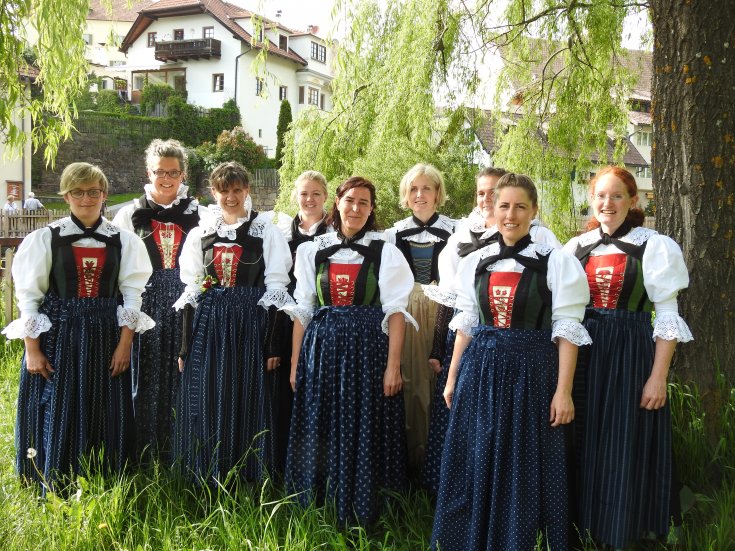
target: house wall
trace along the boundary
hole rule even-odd
[[[4,204],[7,198],[8,192],[9,182],[21,182],[23,198],[18,198],[15,203],[20,207],[24,199],[32,189],[31,163],[32,159],[32,147],[30,138],[31,124],[31,118],[29,114],[22,118],[16,109],[13,115],[13,122],[23,130],[27,138],[26,142],[20,153],[11,155],[9,149],[4,142],[0,139],[0,201]],[[25,92],[30,93],[29,85]]]
[[[126,55],[118,50],[119,46],[133,23],[129,21],[115,21],[87,20],[84,35],[91,35],[91,43],[86,46],[86,52],[85,56],[91,63],[104,66],[117,65],[124,65],[127,60]],[[113,38],[112,42],[109,40]]]

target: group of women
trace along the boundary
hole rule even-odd
[[[442,176],[433,166],[418,164],[406,174],[399,186],[401,203],[412,215],[381,233],[375,217],[376,195],[374,184],[357,175],[341,183],[330,206],[325,178],[315,170],[302,174],[295,183],[296,216],[254,212],[249,195],[249,174],[235,162],[215,167],[209,180],[215,205],[207,210],[186,194],[186,153],[178,142],[154,140],[147,151],[148,184],[143,195],[109,222],[99,212],[109,190],[105,176],[93,165],[75,162],[63,171],[60,188],[72,215],[26,237],[12,267],[21,317],[4,330],[6,337],[25,339],[16,428],[18,474],[51,490],[81,470],[86,457],[100,457],[104,468],[122,469],[127,462],[157,460],[176,463],[202,483],[223,483],[281,473],[286,487],[303,504],[333,502],[340,521],[370,523],[378,517],[386,494],[419,482],[437,496],[431,547],[438,549],[532,549],[540,539],[549,549],[572,549],[574,535],[619,549],[647,535],[666,536],[671,522],[679,522],[671,445],[671,420],[666,398],[666,378],[676,342],[693,338],[677,310],[676,294],[689,283],[681,251],[672,240],[643,227],[634,177],[622,168],[605,167],[591,181],[592,228],[563,246],[537,219],[539,201],[534,183],[526,176],[488,168],[477,177],[477,208],[459,222],[437,213],[447,197]]]

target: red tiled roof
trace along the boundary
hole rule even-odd
[[[138,11],[144,5],[149,4],[149,0],[133,0],[129,6],[129,0],[111,0],[111,12],[102,0],[89,0],[89,5],[90,11],[87,17],[88,20],[115,21],[128,21],[132,22],[136,19]]]
[[[496,128],[492,112],[488,111],[476,113],[482,117],[481,123],[475,131],[475,133],[483,148],[486,152],[491,153],[496,148],[495,137]],[[640,153],[628,137],[623,138],[626,148],[624,155],[623,161],[626,165],[640,167],[650,166]],[[606,151],[608,159],[612,159],[615,148],[615,141],[609,136],[607,142]],[[502,116],[507,119],[509,124],[513,124],[513,120],[518,119],[520,115],[512,114],[503,114]],[[599,161],[601,157],[599,153],[591,153],[590,160],[595,163]],[[538,130],[537,135],[540,140],[546,142],[546,135],[542,132]]]
[[[18,69],[18,76],[23,77],[29,78],[34,81],[40,74],[39,69],[33,66],[28,65]]]
[[[652,117],[651,113],[647,113],[634,111],[629,111],[628,115],[630,122],[631,122],[637,125],[652,125]]]
[[[221,0],[160,0],[157,2],[153,2],[140,10],[137,18],[122,43],[120,50],[126,53],[130,46],[145,30],[154,20],[163,17],[189,15],[207,13],[232,32],[234,37],[249,44],[252,42],[252,36],[233,20],[235,19],[252,17],[254,13]],[[268,43],[254,43],[255,48],[266,48],[270,54],[285,58],[305,66],[307,62],[292,50],[283,50],[268,39]]]

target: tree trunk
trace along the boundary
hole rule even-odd
[[[677,346],[673,370],[682,380],[695,382],[699,387],[707,410],[716,412],[722,397],[717,384],[716,369],[725,374],[729,383],[735,382],[735,251],[733,246],[735,181],[735,11],[726,7],[729,2],[713,2],[709,0],[650,0],[654,35],[653,64],[653,110],[654,140],[652,156],[657,228],[660,233],[670,236],[681,245],[690,274],[690,286],[679,297],[680,312],[694,333],[694,342]]]

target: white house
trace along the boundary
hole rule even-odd
[[[158,0],[141,9],[119,48],[128,56],[126,69],[130,98],[134,104],[140,102],[141,92],[146,83],[167,84],[186,94],[188,103],[206,108],[221,107],[225,101],[234,98],[240,110],[244,129],[272,156],[275,152],[277,123],[281,100],[287,99],[291,105],[294,118],[302,108],[311,107],[330,110],[333,50],[327,42],[313,33],[314,29],[304,32],[297,32],[272,21],[261,19],[262,24],[256,23],[257,14],[220,0]],[[263,49],[267,49],[267,65],[256,74],[255,59]]]
[[[28,193],[32,190],[31,167],[32,152],[31,133],[31,116],[27,112],[23,117],[17,108],[14,113],[14,122],[21,130],[25,134],[26,140],[20,154],[11,153],[4,140],[0,140],[0,178],[2,182],[0,189],[0,201],[3,205],[10,194],[16,198],[16,203],[18,207],[22,206]],[[25,85],[25,93],[30,96],[31,86],[38,74],[38,70],[29,66],[27,69],[20,71],[18,76]]]

